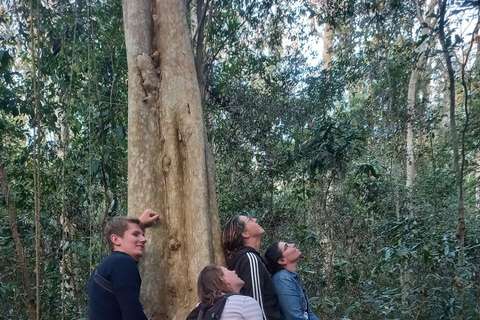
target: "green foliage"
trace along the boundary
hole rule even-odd
[[[273,239],[295,242],[304,254],[298,269],[311,298],[311,305],[321,319],[451,319],[461,307],[467,320],[478,317],[480,247],[475,170],[480,149],[480,85],[478,52],[472,52],[467,78],[471,103],[469,126],[463,142],[466,153],[465,190],[467,225],[465,248],[466,264],[460,268],[457,263],[459,249],[456,237],[456,192],[444,92],[445,80],[435,44],[427,52],[429,62],[419,78],[416,102],[415,134],[417,176],[412,190],[405,189],[405,148],[407,92],[412,68],[418,59],[418,47],[423,43],[434,43],[436,29],[424,36],[413,1],[349,1],[312,2],[306,1],[211,1],[205,28],[206,127],[216,158],[217,197],[222,223],[237,212],[257,217],[267,232],[263,242],[265,246]],[[126,212],[127,172],[127,70],[120,1],[61,1],[52,6],[40,1],[31,10],[29,1],[6,2],[0,10],[2,26],[0,57],[0,146],[30,277],[34,275],[33,148],[37,124],[34,119],[33,77],[37,77],[41,104],[42,151],[41,172],[42,205],[41,300],[42,319],[86,319],[87,300],[85,286],[91,269],[108,253],[101,232],[107,218]],[[26,319],[25,299],[3,193],[0,193],[0,319]],[[310,61],[320,53],[311,29],[312,17],[320,25],[327,23],[335,28],[331,67],[322,70]],[[450,12],[450,49],[459,54],[470,38],[460,33],[454,21],[475,18],[472,10],[478,9],[475,1],[464,1]],[[467,118],[459,101],[457,119],[462,129]],[[194,1],[190,3],[189,18],[196,9]],[[32,61],[32,43],[37,51],[37,59]],[[458,296],[461,288],[465,295],[462,303]],[[39,31],[31,33],[31,21]],[[33,62],[38,72],[32,74]]]
[[[300,148],[297,157],[298,160],[309,159],[311,176],[314,176],[318,173],[324,173],[334,169],[341,171],[343,166],[355,155],[360,155],[360,149],[356,146],[356,142],[361,139],[353,125],[347,122],[338,124],[338,125],[327,120],[320,125],[313,128],[314,132],[312,138],[304,143]]]

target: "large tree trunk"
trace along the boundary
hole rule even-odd
[[[15,207],[10,198],[8,182],[4,167],[2,154],[0,151],[0,185],[5,200],[10,221],[10,228],[15,245],[17,259],[18,261],[18,269],[22,277],[22,285],[24,293],[26,297],[26,303],[28,310],[29,320],[34,320],[37,318],[35,298],[31,285],[31,280],[29,276],[25,259],[23,252],[23,247],[18,230],[16,212]]]
[[[204,69],[205,67],[204,60],[204,31],[206,20],[206,15],[208,8],[208,2],[206,3],[202,0],[197,0],[196,11],[196,16],[197,28],[195,33],[196,37],[195,54],[194,58],[198,84],[200,92],[202,108],[204,108],[206,100],[205,97],[206,81]]]
[[[207,145],[201,99],[187,23],[185,2],[181,0],[123,0],[124,19],[129,75],[128,193],[128,215],[137,216],[146,206],[158,211],[164,216],[160,226],[147,231],[148,242],[145,255],[140,264],[143,278],[142,291],[142,303],[149,319],[184,319],[197,302],[196,289],[197,277],[202,268],[210,262],[223,262],[219,241],[220,227],[216,206],[212,171],[208,169]]]

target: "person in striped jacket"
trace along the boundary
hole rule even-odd
[[[224,252],[228,269],[236,271],[236,273],[245,283],[240,293],[251,297],[257,300],[262,310],[262,315],[264,320],[282,320],[278,301],[270,275],[259,253],[262,237],[265,232],[263,228],[259,225],[257,219],[248,217],[243,215],[236,215],[227,222],[222,231],[222,245]]]

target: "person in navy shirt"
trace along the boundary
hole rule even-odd
[[[88,283],[89,309],[89,320],[147,320],[139,299],[141,280],[137,265],[138,261],[143,255],[145,245],[147,241],[144,234],[145,228],[160,220],[158,214],[147,208],[138,219],[126,217],[115,217],[108,222],[105,228],[105,235],[112,252],[92,273]]]
[[[267,249],[264,256],[267,263],[267,268],[272,275],[272,279],[276,294],[279,300],[280,308],[284,320],[318,320],[318,318],[311,310],[307,293],[301,282],[300,278],[296,272],[298,261],[301,256],[301,252],[295,247],[295,244],[289,244],[285,242],[273,242]]]

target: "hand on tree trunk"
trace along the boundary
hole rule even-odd
[[[145,227],[150,227],[160,222],[160,218],[159,214],[150,209],[146,209],[139,217],[139,219]]]

